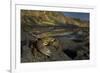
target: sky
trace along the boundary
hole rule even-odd
[[[80,12],[82,13],[76,12],[64,12],[64,15],[67,16],[74,18],[78,18],[82,20],[89,20],[89,13],[84,13]]]

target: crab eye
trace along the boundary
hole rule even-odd
[[[46,42],[44,42],[43,45],[45,45],[45,46],[49,44]]]
[[[56,39],[52,39],[51,42],[54,42],[55,40]]]

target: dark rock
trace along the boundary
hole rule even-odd
[[[67,49],[63,51],[65,52],[64,53],[70,57],[72,59],[74,59],[77,55],[77,51],[75,50]]]

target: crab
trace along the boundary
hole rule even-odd
[[[35,56],[36,50],[46,56],[50,57],[52,53],[52,52],[49,46],[52,46],[56,48],[57,49],[59,45],[59,41],[56,39],[52,37],[46,37],[38,39],[35,43],[36,43],[36,45],[35,47],[33,42],[33,45],[32,52]]]

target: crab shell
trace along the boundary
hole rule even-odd
[[[46,44],[43,43],[43,41],[39,40],[37,44],[37,49],[43,54],[47,56],[50,56],[51,54],[50,48],[47,47]]]

